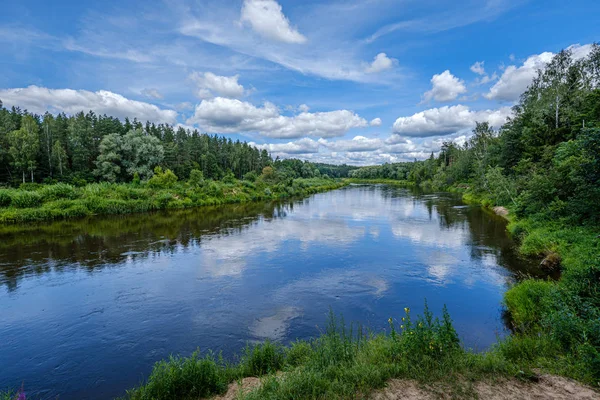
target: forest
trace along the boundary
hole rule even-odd
[[[488,207],[501,206],[508,210],[509,231],[518,242],[521,254],[541,261],[541,267],[560,272],[560,280],[526,279],[509,289],[503,300],[515,333],[499,345],[500,354],[510,360],[579,379],[595,385],[600,383],[600,183],[600,46],[594,45],[591,55],[575,61],[569,51],[560,51],[544,69],[540,71],[514,107],[514,116],[497,132],[484,123],[477,124],[470,139],[463,146],[447,140],[438,155],[423,161],[367,167],[350,171],[349,176],[362,179],[388,179],[438,190],[460,191],[465,199]]]
[[[24,182],[47,183],[65,182],[80,186],[92,182],[131,182],[136,174],[142,180],[150,179],[156,166],[172,171],[179,179],[189,179],[192,170],[198,170],[208,179],[218,180],[230,173],[239,180],[249,173],[260,174],[263,168],[273,164],[273,160],[266,150],[261,150],[246,143],[217,136],[213,136],[165,124],[143,123],[135,119],[126,118],[124,122],[106,115],[97,115],[91,111],[70,116],[61,113],[56,116],[47,111],[42,117],[14,107],[10,109],[4,108],[0,101],[0,184],[15,186]],[[298,160],[276,160],[275,167],[287,177],[317,178],[321,173],[335,177],[345,176],[351,167],[309,163]]]
[[[444,142],[437,156],[432,153],[428,160],[366,167],[348,172],[350,177],[365,179],[386,179],[406,181],[434,189],[461,188],[482,199],[488,205],[500,205],[509,207],[520,217],[534,217],[551,220],[563,219],[570,222],[592,225],[600,223],[600,204],[596,201],[600,196],[600,47],[596,44],[588,58],[574,61],[568,49],[558,53],[545,69],[540,71],[513,110],[515,115],[496,132],[486,123],[478,123],[467,142],[461,145],[451,141]]]

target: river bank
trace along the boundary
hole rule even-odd
[[[0,189],[0,223],[9,224],[39,221],[79,218],[94,215],[128,214],[168,209],[179,209],[227,204],[277,200],[294,197],[300,197],[346,186],[346,181],[332,179],[314,178],[307,179],[299,178],[281,182],[258,179],[254,181],[232,179],[220,181],[204,181],[199,183],[181,182],[165,182],[155,185],[151,182],[129,183],[94,183],[79,187],[61,183],[52,185],[28,184],[19,189]]]

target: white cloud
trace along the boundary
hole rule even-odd
[[[544,68],[548,62],[550,62],[554,54],[550,52],[545,52],[540,54],[531,56],[519,67],[512,65],[506,67],[500,79],[491,87],[489,92],[484,96],[489,99],[509,101],[515,101],[526,89],[536,75],[538,69]]]
[[[492,126],[497,128],[501,126],[512,113],[510,107],[504,107],[494,110],[484,110],[476,111],[470,110],[468,106],[459,105],[428,109],[408,117],[401,117],[396,120],[393,126],[394,132],[405,136],[422,137],[445,135],[470,129],[474,127],[476,122],[488,122]]]
[[[536,75],[539,69],[544,69],[548,63],[552,60],[554,53],[550,52],[544,52],[544,53],[533,55],[527,58],[521,66],[511,65],[506,67],[502,75],[496,84],[490,88],[490,90],[484,97],[495,100],[512,101],[518,100],[520,96],[528,87]],[[567,50],[571,51],[573,60],[578,60],[588,56],[592,48],[592,44],[581,45],[575,44],[568,47]]]
[[[210,72],[206,72],[202,73],[198,72],[194,72],[188,77],[197,84],[197,96],[203,99],[217,96],[232,98],[238,98],[244,96],[244,87],[238,83],[239,75],[229,76],[220,76]]]
[[[309,138],[303,138],[297,141],[285,143],[257,144],[250,141],[249,145],[254,146],[260,149],[265,149],[271,153],[297,154],[301,154],[318,153],[320,145],[318,141],[315,141]]]
[[[379,118],[374,118],[374,119],[370,121],[370,126],[378,127],[381,126],[382,122],[383,121]]]
[[[365,73],[377,73],[391,68],[396,60],[392,58],[390,58],[383,52],[376,55],[372,63],[368,65],[365,69]]]
[[[51,89],[35,86],[30,86],[26,88],[0,89],[0,96],[5,106],[18,106],[35,113],[42,114],[48,110],[52,112],[64,112],[68,114],[74,114],[78,112],[91,110],[98,114],[105,114],[120,118],[135,117],[142,121],[146,120],[174,124],[178,115],[177,111],[161,109],[155,105],[125,98],[121,95],[108,91],[102,90],[94,92],[84,90],[62,89]]]
[[[288,43],[298,44],[305,43],[308,39],[291,26],[287,17],[283,14],[281,5],[274,0],[245,0],[241,12],[241,22],[247,22],[251,25],[252,29],[262,36],[272,40]]]
[[[367,138],[363,136],[356,136],[350,140],[339,140],[332,142],[322,139],[319,140],[319,143],[332,151],[341,152],[366,152],[373,151],[377,150],[383,146],[383,142],[381,139],[373,138]]]
[[[498,79],[498,76],[496,72],[494,72],[491,76],[487,75],[487,74],[480,77],[475,80],[474,84],[477,85],[483,85],[494,81]]]
[[[194,115],[188,119],[187,124],[198,124],[205,132],[217,133],[257,132],[266,137],[281,138],[296,138],[305,136],[320,137],[332,137],[344,135],[349,129],[364,127],[368,125],[367,121],[351,111],[345,110],[312,113],[304,112],[291,117],[281,115],[278,108],[273,104],[266,101],[261,108],[240,100],[219,97],[212,99],[204,100],[196,107]]]
[[[463,81],[451,74],[449,70],[447,70],[442,73],[434,75],[431,80],[432,85],[432,89],[424,94],[424,102],[433,99],[440,102],[446,102],[455,100],[460,94],[466,93],[467,89]]]
[[[484,62],[482,61],[480,62],[475,62],[470,68],[471,71],[479,75],[485,75]]]
[[[156,89],[152,88],[146,88],[141,91],[141,94],[146,97],[156,99],[162,99],[164,98],[162,94]]]
[[[309,106],[305,104],[300,104],[302,105],[298,106],[298,110],[302,112],[308,112],[310,110]]]

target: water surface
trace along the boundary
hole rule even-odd
[[[501,296],[518,274],[533,271],[515,254],[513,242],[505,235],[505,221],[477,207],[464,205],[455,195],[444,193],[423,194],[386,186],[353,186],[287,203],[252,204],[58,222],[24,227],[0,227],[0,388],[21,386],[46,398],[75,399],[105,399],[120,395],[149,375],[153,363],[173,353],[188,355],[198,347],[222,352],[229,358],[248,342],[269,339],[286,343],[297,338],[314,338],[325,324],[329,307],[349,321],[357,321],[377,331],[386,329],[389,316],[401,317],[404,306],[420,313],[425,297],[435,313],[446,303],[464,345],[482,351],[506,333],[502,320]]]

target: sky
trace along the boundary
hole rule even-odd
[[[176,125],[246,141],[268,150],[274,156],[340,164],[367,165],[423,159],[438,151],[445,140],[464,144],[477,120],[499,128],[511,114],[511,109],[537,72],[561,49],[569,48],[575,58],[584,57],[600,38],[600,0],[331,0],[192,0],[136,1],[24,0],[4,3],[0,17],[0,98],[6,107],[17,106],[35,113],[93,111],[97,113]]]

